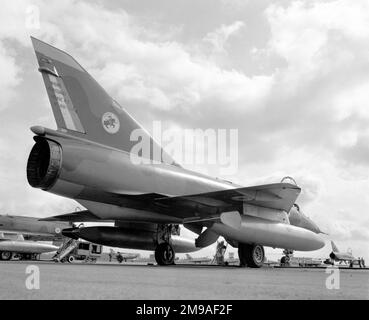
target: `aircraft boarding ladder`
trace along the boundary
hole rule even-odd
[[[224,241],[219,241],[221,242],[217,242],[216,254],[215,254],[211,264],[224,265],[225,265],[224,257],[225,255],[228,244],[226,245],[225,246]]]
[[[73,239],[68,239],[68,240],[64,242],[60,249],[58,250],[56,254],[53,258],[55,261],[60,262],[73,250],[77,247],[78,243],[78,241]]]

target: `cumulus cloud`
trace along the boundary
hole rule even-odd
[[[350,165],[362,165],[366,166],[369,165],[369,134],[360,134],[355,137],[355,142],[347,146],[342,147],[339,155],[341,156],[341,161]]]
[[[368,229],[362,226],[357,225],[350,220],[346,219],[336,221],[332,221],[332,223],[326,227],[325,231],[333,238],[339,241],[344,241],[348,242],[353,241],[369,241],[369,236]]]
[[[236,34],[241,28],[245,26],[245,23],[241,21],[237,21],[229,25],[223,25],[215,30],[215,31],[208,33],[204,38],[204,42],[208,42],[212,45],[215,52],[224,52],[225,50],[225,45],[228,40],[231,36]]]
[[[5,48],[4,42],[0,39],[0,68],[1,72],[0,77],[0,93],[1,91],[0,100],[0,111],[8,107],[11,101],[15,96],[16,92],[15,90],[16,86],[20,83],[21,79],[20,78],[20,68],[16,64],[14,56],[8,52]]]
[[[365,53],[369,48],[366,40],[369,27],[369,16],[368,3],[364,1],[357,1],[353,6],[351,2],[342,0],[338,1],[305,3],[297,0],[287,7],[272,5],[265,12],[271,26],[271,38],[269,42],[269,49],[282,57],[287,62],[287,67],[281,70],[276,77],[278,85],[280,103],[284,103],[290,109],[299,109],[300,116],[296,123],[316,119],[313,124],[316,130],[316,125],[324,126],[326,135],[319,137],[329,143],[337,144],[336,135],[346,131],[348,127],[358,125],[358,121],[368,121],[368,116],[365,97],[369,80],[368,74],[369,66],[369,61]],[[351,116],[358,116],[353,121],[357,123],[350,123]]]

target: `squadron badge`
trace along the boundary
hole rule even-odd
[[[102,124],[104,129],[110,134],[115,134],[119,131],[120,127],[120,123],[119,119],[114,113],[108,112],[102,116]]]

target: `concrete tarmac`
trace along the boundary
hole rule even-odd
[[[357,269],[339,270],[339,284],[336,277],[334,284],[339,285],[339,289],[328,289],[326,285],[332,282],[332,274],[326,273],[326,269],[280,268],[267,268],[255,269],[232,267],[193,265],[180,265],[164,267],[132,264],[58,264],[51,262],[44,262],[0,261],[0,299],[135,299],[150,300],[154,299],[197,300],[220,299],[224,300],[265,299],[369,299],[369,271]],[[28,290],[26,284],[33,283],[31,278],[26,278],[36,274],[26,274],[26,268],[31,265],[38,267],[40,272],[40,289]]]

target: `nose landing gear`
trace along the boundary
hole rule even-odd
[[[155,252],[155,259],[158,265],[164,266],[167,265],[173,265],[175,260],[175,252],[171,244],[171,236],[175,234],[179,236],[179,226],[170,224],[168,225],[158,225],[157,234],[157,246]]]

